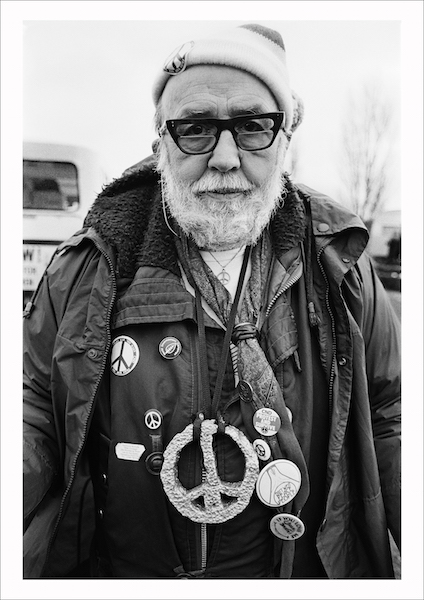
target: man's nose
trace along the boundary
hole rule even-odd
[[[208,163],[208,167],[222,172],[227,172],[235,169],[239,169],[241,165],[240,160],[240,152],[230,131],[224,130],[221,134],[217,145],[213,151]]]

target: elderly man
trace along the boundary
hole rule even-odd
[[[245,25],[212,38],[185,43],[166,62],[153,87],[158,135],[154,155],[132,168],[100,194],[86,218],[85,227],[59,248],[25,314],[25,577],[81,576],[90,549],[90,576],[110,578],[393,578],[389,531],[399,544],[399,328],[383,288],[364,252],[369,235],[359,218],[328,198],[290,180],[283,167],[290,136],[302,120],[302,103],[289,87],[283,40],[279,33],[258,25]]]

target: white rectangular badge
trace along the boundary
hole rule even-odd
[[[115,448],[115,452],[118,459],[134,461],[138,461],[144,452],[145,450],[145,446],[141,444],[137,444],[121,442],[116,444]]]

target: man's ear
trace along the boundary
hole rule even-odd
[[[152,148],[153,154],[156,154],[160,143],[160,139],[158,138],[156,138],[152,143]]]
[[[301,123],[303,119],[304,111],[304,105],[302,100],[292,89],[293,109],[293,121],[291,129],[291,134],[298,128]]]

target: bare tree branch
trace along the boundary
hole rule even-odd
[[[341,178],[343,184],[342,200],[351,207],[365,221],[370,221],[386,200],[392,159],[392,152],[394,136],[393,125],[394,112],[390,102],[384,98],[381,91],[376,84],[365,84],[357,95],[351,97],[347,107],[342,133]]]

